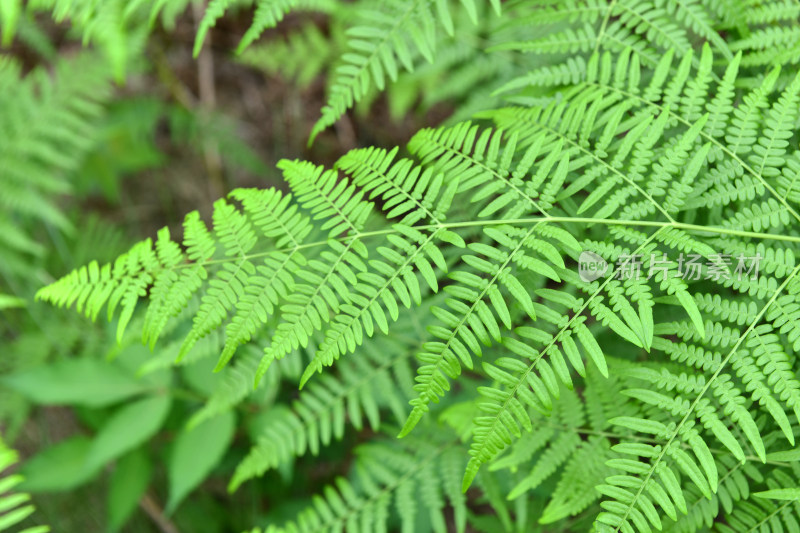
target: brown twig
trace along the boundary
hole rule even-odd
[[[172,98],[186,109],[193,109],[196,104],[194,96],[175,74],[163,49],[157,46],[151,48],[151,55],[158,79],[163,83]]]
[[[158,527],[162,533],[180,533],[175,524],[166,517],[160,507],[150,495],[146,493],[140,500],[139,505],[142,509]]]
[[[203,110],[209,112],[215,108],[216,102],[216,95],[213,56],[211,48],[212,37],[210,30],[205,39],[204,45],[201,49],[197,59],[198,71],[198,89],[200,105]],[[204,154],[206,166],[209,176],[210,193],[212,198],[218,198],[224,194],[225,190],[222,172],[222,164],[218,144],[212,140],[207,140],[204,144]],[[197,30],[203,17],[205,2],[196,1],[191,4],[196,27]]]

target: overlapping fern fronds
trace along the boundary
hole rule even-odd
[[[290,12],[297,10],[317,11],[323,13],[329,13],[336,7],[341,8],[342,4],[335,0],[257,0],[252,23],[240,41],[237,51],[241,52],[257,40],[260,35],[267,29],[276,27]],[[213,0],[208,3],[203,17],[199,24],[194,46],[194,56],[198,54],[209,31],[224,14],[230,9],[253,3],[239,0]]]
[[[402,531],[415,531],[417,527],[439,532],[447,531],[446,505],[452,507],[455,531],[465,531],[467,514],[465,497],[458,489],[458,464],[460,457],[458,446],[455,442],[425,441],[414,439],[400,444],[383,442],[365,445],[356,450],[357,457],[352,481],[341,476],[330,486],[292,521],[280,527],[272,526],[263,532],[360,531],[387,531],[389,524],[400,522]],[[419,510],[421,503],[426,508],[424,513]]]
[[[392,0],[373,6],[365,7],[359,11],[360,23],[347,30],[349,51],[343,55],[334,75],[327,103],[323,108],[320,117],[311,132],[310,142],[322,131],[336,122],[345,112],[365,96],[372,85],[383,91],[387,79],[395,81],[400,70],[413,71],[420,58],[432,64],[436,55],[437,33],[436,18],[433,14],[434,8],[445,31],[452,36],[454,32],[453,21],[448,0]],[[461,0],[464,9],[468,12],[473,23],[477,24],[477,10],[473,0]],[[498,14],[501,9],[499,1],[491,0],[492,5]]]
[[[428,310],[427,306],[418,312],[408,313],[392,326],[393,338],[377,337],[364,344],[360,351],[365,357],[344,360],[338,367],[338,377],[325,373],[307,386],[288,410],[282,406],[268,412],[252,425],[255,443],[248,454],[237,467],[229,487],[233,490],[246,480],[262,475],[268,470],[284,467],[305,454],[318,455],[322,448],[342,439],[349,427],[359,430],[366,428],[378,432],[386,423],[384,412],[388,410],[395,425],[403,422],[407,414],[408,395],[403,391],[410,390],[414,376],[413,355],[423,332],[418,331],[420,311]],[[248,393],[252,386],[252,374],[249,379],[242,380],[238,390]],[[202,413],[210,412],[207,407]]]
[[[46,13],[51,15],[55,21],[72,25],[85,44],[96,45],[111,67],[117,81],[122,81],[126,76],[144,49],[150,28],[160,15],[167,25],[174,26],[176,16],[182,12],[189,3],[189,0],[139,0],[132,2],[121,0],[110,0],[98,3],[90,0],[38,0],[31,2],[22,2],[18,0],[3,0],[0,4],[0,21],[2,25],[4,45],[10,44],[21,24],[30,24],[29,20],[37,13]]]
[[[198,340],[226,323],[226,342],[217,368],[224,366],[242,344],[279,309],[282,315],[255,379],[259,379],[273,361],[300,347],[306,347],[315,331],[324,331],[325,339],[304,376],[303,382],[315,371],[329,365],[343,353],[351,352],[377,329],[386,333],[389,321],[396,321],[400,306],[420,305],[423,291],[418,275],[433,291],[438,287],[434,267],[446,269],[445,258],[435,245],[440,242],[462,243],[456,233],[434,224],[419,230],[410,224],[418,220],[443,221],[456,187],[444,184],[440,175],[424,172],[407,160],[396,161],[390,172],[385,173],[395,154],[381,151],[367,154],[351,153],[340,162],[350,167],[361,190],[347,180],[337,181],[335,172],[305,163],[285,161],[281,165],[300,205],[276,190],[236,190],[230,197],[242,203],[240,208],[222,199],[215,205],[213,234],[194,212],[185,218],[183,248],[170,239],[167,229],[161,231],[155,244],[148,240],[138,244],[113,264],[101,266],[93,263],[40,292],[40,297],[61,305],[72,305],[93,318],[107,305],[109,317],[119,308],[118,338],[122,336],[140,298],[147,296],[151,301],[144,319],[143,340],[153,344],[169,320],[181,312],[195,293],[205,292],[190,329],[179,351],[179,358],[186,356]],[[390,216],[400,219],[388,236],[389,246],[379,249],[379,258],[369,258],[363,239],[384,233],[362,231],[373,205],[364,198],[370,192],[396,201]],[[308,208],[311,217],[325,221],[315,231],[310,217],[300,212],[299,205]],[[325,248],[318,256],[305,257],[306,248],[317,254],[320,244]],[[324,240],[307,242],[313,230]]]
[[[449,410],[448,449],[460,450],[462,492],[476,481],[497,510],[497,493],[514,498],[521,517],[537,486],[554,488],[535,520],[553,530],[568,530],[573,519],[600,532],[796,529],[800,382],[796,374],[800,329],[800,208],[798,204],[800,79],[791,47],[774,47],[796,32],[793,6],[779,2],[729,11],[721,2],[518,2],[503,7],[511,16],[491,31],[496,50],[520,55],[521,72],[497,85],[508,105],[477,114],[475,120],[419,131],[407,149],[360,148],[345,154],[332,170],[297,160],[278,164],[291,191],[238,190],[216,203],[210,230],[195,212],[187,216],[180,244],[164,230],[108,265],[89,264],[40,291],[40,298],[95,316],[105,307],[122,334],[139,306],[144,313],[144,341],[152,344],[193,299],[200,301],[177,357],[187,357],[202,337],[225,331],[218,370],[234,359],[257,383],[272,364],[297,351],[309,351],[309,364],[297,380],[304,391],[290,409],[272,411],[263,422],[264,436],[235,478],[234,485],[341,436],[346,409],[353,424],[378,423],[377,405],[412,396],[399,435],[411,439],[436,433],[418,426],[437,404],[454,402],[450,390],[458,385],[463,399]],[[437,24],[450,31],[445,3],[395,2],[350,33],[354,50],[335,77],[331,102],[317,130],[330,124],[365,91],[433,53],[429,37]],[[357,484],[342,480],[287,530],[352,528],[361,531],[385,524],[390,492],[396,491],[400,517],[414,516],[413,483],[433,471],[431,460],[396,452],[402,443],[376,447],[377,461],[365,463]],[[364,378],[394,363],[368,352],[367,339],[392,335],[405,308],[420,307],[428,338],[418,347],[415,383],[373,391]],[[512,486],[499,489],[481,476],[498,469],[516,472]],[[261,356],[242,360],[238,350],[256,335],[267,340]],[[607,266],[589,277],[579,268],[587,256]],[[461,501],[448,469],[448,501],[459,512]],[[433,492],[427,503],[438,517],[443,499]],[[422,16],[437,10],[439,22]],[[339,376],[326,373],[336,363]]]
[[[72,173],[78,169],[97,138],[97,126],[104,113],[104,107],[110,96],[110,89],[106,66],[92,54],[59,63],[52,75],[41,67],[23,76],[21,66],[10,58],[0,57],[0,92],[4,95],[0,104],[0,128],[3,132],[3,141],[0,148],[0,251],[4,257],[0,270],[5,276],[16,275],[25,270],[25,255],[42,253],[43,247],[36,235],[27,234],[23,229],[30,222],[51,227],[59,231],[69,231],[70,224],[57,205],[58,196],[72,190]]]
[[[452,40],[456,32],[456,21],[461,22],[462,17],[454,16],[455,9],[463,10],[473,27],[492,15],[475,0],[460,0],[457,7],[448,0],[392,0],[384,2],[358,2],[352,5],[331,0],[263,0],[256,3],[252,24],[240,41],[237,52],[242,53],[250,47],[267,28],[276,27],[289,12],[304,10],[330,14],[346,23],[346,49],[336,55],[337,64],[330,86],[329,95],[320,117],[311,132],[310,142],[321,132],[335,123],[346,111],[371,94],[373,88],[382,91],[404,71],[411,72],[423,62],[434,63],[442,35]],[[213,0],[207,7],[198,31],[193,52],[197,55],[208,32],[227,11],[246,3],[233,0]],[[494,15],[501,14],[501,1],[490,0],[491,9]],[[301,50],[309,43],[295,39]],[[298,71],[306,65],[292,67]],[[318,60],[318,56],[311,59],[312,64]],[[295,56],[288,61],[294,65]],[[275,61],[271,59],[266,61],[267,65]],[[251,60],[256,57],[250,52]]]

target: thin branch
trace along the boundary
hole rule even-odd
[[[162,533],[180,533],[180,532],[176,525],[164,515],[163,511],[156,501],[147,493],[140,500],[139,505],[141,508],[156,525]]]

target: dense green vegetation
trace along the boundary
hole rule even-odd
[[[273,532],[339,531],[800,532],[800,362],[800,4],[790,0],[255,0],[105,0],[0,0],[0,330],[0,530],[52,531]]]

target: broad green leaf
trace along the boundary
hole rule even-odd
[[[91,440],[84,436],[77,436],[62,441],[40,452],[22,465],[20,473],[25,479],[19,486],[21,490],[32,492],[47,492],[62,491],[72,489],[88,481],[98,472],[98,468],[88,468],[86,462],[91,445]]]
[[[204,480],[221,459],[228,448],[233,436],[235,428],[235,415],[229,411],[205,421],[191,429],[187,429],[181,432],[177,438],[169,460],[168,473],[170,487],[167,508],[167,512],[173,512],[183,499]]]
[[[102,360],[89,358],[62,360],[52,364],[18,372],[0,379],[0,383],[20,393],[31,401],[38,404],[57,405],[77,404],[92,407],[101,407],[115,403],[142,392],[148,388],[146,384],[137,380],[132,374],[126,373],[116,365]]]
[[[144,399],[122,407],[108,420],[96,437],[89,452],[86,463],[88,468],[96,468],[111,461],[142,444],[158,431],[167,415],[171,404],[171,398],[166,395],[159,395]]]
[[[153,468],[150,460],[144,450],[139,449],[127,454],[119,460],[111,476],[108,497],[108,522],[110,531],[117,531],[122,527],[132,514],[150,482]]]

